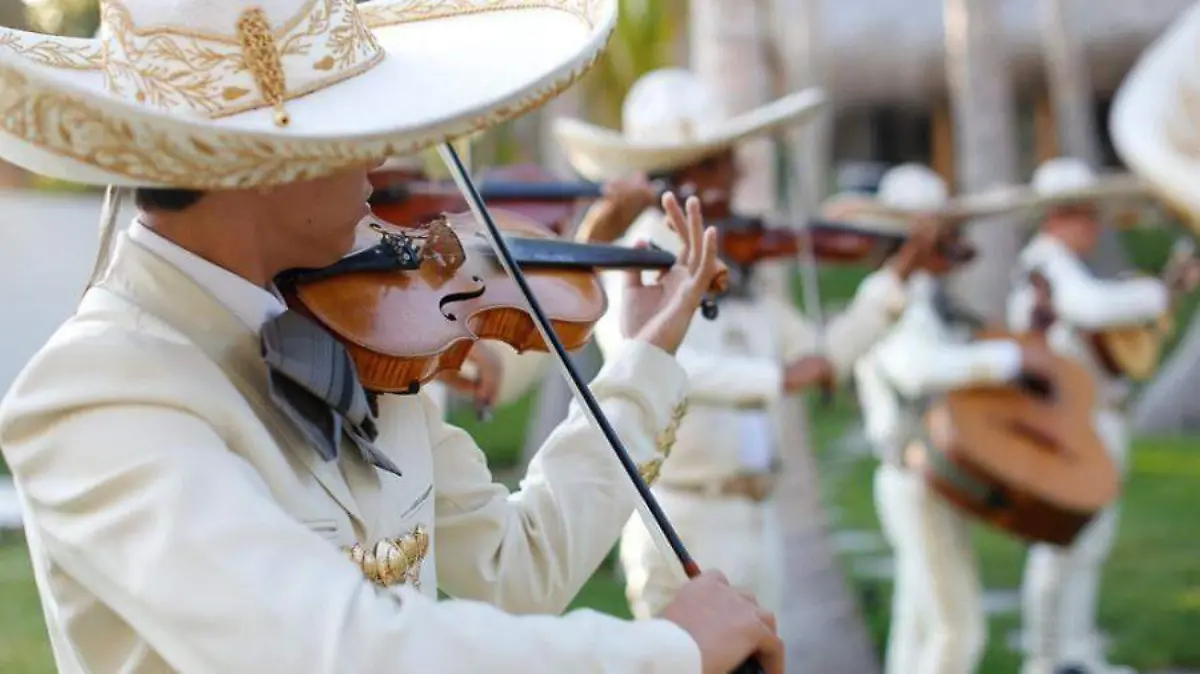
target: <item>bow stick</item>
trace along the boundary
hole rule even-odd
[[[454,179],[478,221],[484,225],[484,231],[504,270],[515,282],[528,305],[538,330],[553,354],[572,392],[574,398],[593,426],[601,432],[619,460],[638,493],[644,507],[690,578],[700,575],[700,567],[691,556],[640,474],[638,468],[605,416],[590,389],[583,380],[564,346],[559,340],[538,301],[512,256],[506,243],[453,146],[446,142],[439,149]],[[752,657],[737,668],[733,674],[764,674],[761,665]]]

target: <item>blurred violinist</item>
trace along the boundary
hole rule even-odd
[[[676,357],[689,375],[689,411],[675,433],[675,450],[663,466],[655,491],[686,544],[723,571],[734,585],[753,594],[766,607],[778,611],[783,578],[781,534],[772,501],[780,461],[775,407],[785,396],[846,377],[853,362],[883,334],[905,306],[904,280],[927,259],[935,238],[933,226],[915,234],[883,267],[865,279],[847,310],[830,322],[823,351],[816,326],[788,301],[756,293],[748,284],[737,294],[722,298],[717,319],[693,321]],[[573,120],[561,121],[557,131],[568,157],[583,175],[604,176],[636,171],[690,187],[704,201],[706,212],[729,212],[729,201],[739,178],[734,152],[738,142],[782,125],[803,123],[824,100],[814,91],[803,91],[731,119],[722,116],[719,100],[699,78],[684,70],[670,69],[648,73],[632,87],[624,103],[622,135]],[[680,580],[672,563],[658,555],[649,531],[635,518],[625,527],[620,550],[632,612],[641,618],[655,615],[675,596]],[[599,204],[594,208],[610,220],[591,219],[593,236],[616,237],[630,245],[652,244],[674,251],[681,245],[660,209],[646,207],[649,195],[644,182],[634,179],[615,187],[613,197],[630,205]],[[605,283],[615,309],[628,302],[646,280],[636,273],[610,276]],[[615,311],[597,327],[597,340],[608,358],[615,357],[624,341]],[[628,218],[636,206],[642,207],[627,232],[618,217]]]
[[[586,610],[559,616],[610,551],[638,499],[606,439],[576,406],[544,444],[515,493],[494,480],[476,440],[447,423],[427,393],[381,394],[365,390],[347,346],[282,296],[275,280],[286,270],[328,268],[353,250],[359,223],[368,216],[369,172],[399,147],[426,147],[462,133],[468,124],[498,123],[546,97],[545,73],[577,73],[598,57],[617,15],[615,1],[590,2],[586,11],[506,8],[431,18],[407,1],[323,2],[284,0],[252,6],[237,0],[176,0],[168,26],[159,0],[106,3],[99,40],[70,39],[0,28],[0,63],[8,96],[30,102],[0,137],[0,158],[59,180],[134,187],[138,221],[112,241],[115,208],[107,209],[98,269],[78,307],[23,370],[0,406],[0,444],[22,502],[29,547],[55,659],[62,672],[410,672],[524,674],[530,672],[725,674],[754,654],[768,674],[781,674],[782,651],[772,617],[713,572],[689,582],[659,619],[633,622]],[[589,386],[635,464],[656,467],[667,450],[686,390],[686,374],[672,355],[720,268],[695,201],[686,210],[669,198],[670,221],[685,245],[657,283],[626,293],[628,342]],[[195,88],[194,97],[147,96],[138,82],[104,80],[119,73],[154,73]],[[243,64],[197,78],[172,55],[178,50]],[[64,108],[99,116],[87,133],[42,133],[62,125]],[[446,318],[433,307],[403,319],[414,335]],[[527,37],[574,23],[551,51]],[[431,35],[456,47],[431,59],[423,55]],[[47,63],[42,53],[70,53],[81,60]],[[173,49],[141,49],[148,37]],[[276,36],[292,45],[283,59]]]

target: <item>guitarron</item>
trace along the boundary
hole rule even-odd
[[[948,393],[930,407],[925,420],[930,439],[919,465],[928,483],[941,495],[972,516],[1027,541],[1068,546],[1095,515],[1116,499],[1120,490],[1120,474],[1093,428],[1091,417],[1095,391],[1089,372],[1081,365],[1055,355],[1052,369],[1046,378],[1024,378],[1015,385],[967,388]],[[1044,349],[1043,337],[1035,334],[1018,336],[988,331],[981,338],[1011,338]]]

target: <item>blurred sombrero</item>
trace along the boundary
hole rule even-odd
[[[677,67],[648,72],[630,90],[623,104],[622,131],[601,127],[575,118],[560,118],[554,121],[553,131],[567,158],[577,172],[591,180],[605,180],[641,173],[653,174],[682,167],[749,138],[813,119],[827,104],[827,97],[820,88],[806,89],[783,97],[740,115],[728,116],[716,94],[694,73]]]

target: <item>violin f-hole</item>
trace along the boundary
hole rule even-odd
[[[463,292],[450,293],[443,297],[439,301],[439,308],[443,316],[451,321],[457,321],[457,316],[453,313],[447,311],[446,307],[452,303],[465,301],[481,297],[486,292],[486,284],[483,279],[477,276],[472,276],[471,280],[478,284],[478,288],[474,290]]]

